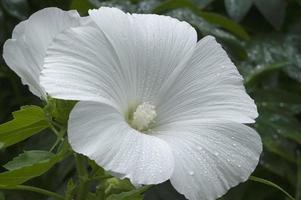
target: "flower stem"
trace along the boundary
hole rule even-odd
[[[261,183],[267,185],[271,186],[275,188],[285,194],[289,199],[294,200],[296,199],[293,197],[287,192],[282,188],[274,183],[270,181],[257,177],[253,176],[250,176],[249,180]]]
[[[87,172],[85,168],[85,164],[84,161],[85,161],[84,157],[80,155],[75,153],[74,156],[75,156],[76,166],[78,174],[78,178],[79,184],[78,190],[76,198],[76,200],[84,200],[86,199],[86,195],[88,191],[88,176]]]
[[[30,191],[45,195],[51,197],[52,197],[58,200],[64,200],[64,197],[56,193],[40,188],[31,186],[21,185],[18,185],[10,187],[4,186],[6,187],[0,186],[0,189],[11,190],[19,190]]]

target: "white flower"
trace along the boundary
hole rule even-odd
[[[57,8],[46,8],[35,13],[27,20],[23,21],[17,25],[13,31],[12,38],[6,41],[3,48],[3,56],[8,66],[20,76],[23,83],[29,86],[30,91],[41,98],[46,98],[46,94],[44,90],[40,85],[39,81],[39,77],[43,64],[46,51],[56,35],[68,28],[80,25],[84,23],[84,19],[80,17],[77,11],[63,11]]]
[[[70,28],[55,36],[46,51],[41,79],[41,84],[51,96],[64,99],[80,100],[71,113],[68,126],[68,137],[71,145],[74,150],[87,156],[119,178],[129,178],[134,185],[160,183],[169,179],[176,190],[192,200],[206,200],[215,199],[240,182],[246,181],[256,166],[262,149],[261,139],[255,131],[242,123],[253,123],[258,114],[255,104],[245,91],[242,78],[222,47],[210,35],[197,42],[197,32],[188,24],[166,16],[134,14],[126,14],[116,8],[101,8],[97,10],[90,10],[89,14],[93,22],[81,26]],[[15,63],[24,63],[17,56]]]

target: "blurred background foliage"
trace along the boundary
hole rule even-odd
[[[199,38],[208,35],[213,35],[222,44],[245,79],[245,83],[248,93],[254,98],[259,110],[259,118],[254,126],[262,137],[264,148],[259,164],[254,175],[273,181],[295,196],[297,200],[301,200],[301,0],[295,0],[147,0],[11,0],[0,0],[0,43],[2,47],[6,39],[11,37],[11,33],[16,24],[27,18],[36,11],[46,7],[55,6],[66,10],[75,9],[83,15],[87,15],[88,9],[103,6],[111,6],[118,7],[127,12],[144,13],[154,13],[168,15],[188,22],[196,28]],[[42,102],[31,94],[26,87],[22,85],[19,77],[7,67],[1,56],[0,61],[0,124],[12,119],[11,112],[17,110],[22,106],[27,104],[42,105]],[[74,176],[75,170],[73,159],[67,159],[56,165],[43,176],[30,180],[28,184],[60,192],[64,191],[69,179]],[[279,200],[287,198],[271,187],[249,181],[231,189],[221,200]],[[45,131],[22,142],[0,151],[0,162],[1,166],[24,150],[48,150],[56,139],[49,132]],[[180,200],[185,198],[179,194],[167,182],[160,185],[153,187],[146,192],[145,199],[150,200]],[[45,197],[30,192],[10,191],[1,191],[0,200],[26,200],[45,199]],[[69,180],[68,188],[73,188]],[[0,171],[5,171],[2,167]]]

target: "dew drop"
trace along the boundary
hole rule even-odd
[[[235,147],[238,145],[235,143],[231,144]]]
[[[203,148],[202,147],[198,147],[198,150],[202,150]]]
[[[191,171],[188,173],[192,176],[195,174],[193,173],[195,172]]]
[[[217,156],[220,154],[217,152],[215,152],[214,155]]]
[[[239,168],[241,168],[241,165],[238,165]]]

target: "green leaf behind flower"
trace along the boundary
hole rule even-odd
[[[0,149],[4,148],[19,142],[33,135],[38,133],[43,130],[49,127],[49,123],[43,109],[37,106],[23,106],[20,111],[13,112],[13,115],[14,119],[1,125],[0,126]]]

